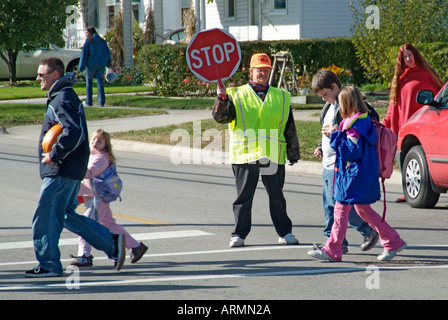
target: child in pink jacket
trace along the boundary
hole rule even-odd
[[[91,136],[90,145],[91,151],[88,165],[88,169],[85,177],[81,184],[78,198],[82,198],[86,209],[84,216],[94,219],[93,204],[94,199],[96,199],[97,204],[98,222],[107,227],[113,234],[123,234],[125,237],[127,250],[132,248],[130,256],[130,263],[136,263],[144,254],[148,248],[142,243],[137,242],[121,225],[117,224],[112,214],[109,204],[101,199],[97,191],[95,191],[95,198],[92,191],[91,178],[98,176],[106,170],[110,165],[115,163],[115,158],[112,151],[112,147],[109,134],[101,129],[97,129]],[[78,256],[69,264],[81,267],[88,267],[93,265],[93,257],[91,254],[91,246],[80,236],[79,243]]]

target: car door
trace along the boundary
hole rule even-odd
[[[439,107],[431,107],[428,112],[425,125],[427,130],[426,131],[424,144],[423,146],[426,153],[427,160],[431,176],[436,184],[446,187],[448,186],[448,84],[441,91],[435,100],[439,102]]]
[[[17,77],[21,79],[28,78],[37,78],[37,71],[40,61],[45,58],[52,57],[56,57],[60,58],[60,54],[54,47],[50,46],[49,48],[42,48],[34,51],[28,52],[22,52],[24,51],[19,52],[17,63]]]
[[[5,63],[3,59],[0,58],[0,79],[5,80],[9,78],[9,73],[7,64]]]

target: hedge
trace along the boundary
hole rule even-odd
[[[281,51],[288,51],[292,56],[295,68],[296,77],[302,76],[305,67],[310,76],[318,70],[332,66],[332,70],[350,70],[352,77],[349,82],[359,86],[367,82],[364,71],[357,58],[354,46],[350,38],[329,38],[294,41],[266,41],[240,42],[242,57],[240,66],[234,76],[225,83],[226,86],[247,83],[249,76],[248,70],[250,58],[254,52],[267,52],[270,56]],[[185,54],[187,45],[146,45],[137,53],[136,64],[143,72],[147,81],[155,84],[158,94],[166,96],[187,96],[191,95],[208,96],[216,94],[216,84],[203,83],[191,73],[187,64]],[[448,80],[448,44],[439,42],[424,44],[414,44],[439,73],[442,79]],[[389,84],[393,76],[396,57],[399,47],[392,47],[384,53],[384,59],[380,70],[382,79],[391,79],[384,84]]]
[[[235,84],[247,82],[249,75],[248,70],[250,58],[255,52],[267,52],[270,56],[281,51],[288,51],[292,56],[295,68],[296,76],[301,76],[305,66],[308,74],[313,74],[319,69],[333,65],[346,70],[350,70],[353,76],[352,82],[356,84],[363,84],[365,80],[362,69],[355,55],[355,49],[350,38],[329,38],[327,39],[318,39],[294,41],[266,41],[240,42],[242,57],[240,66],[236,74],[225,84]],[[185,57],[186,45],[147,45],[140,49],[136,58],[136,64],[144,73],[147,81],[152,82],[156,85],[158,94],[163,95],[187,96],[193,93],[200,95],[210,95],[216,93],[216,84],[201,83],[189,70]]]

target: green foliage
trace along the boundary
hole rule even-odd
[[[442,44],[429,45],[428,43],[439,42],[448,42],[448,7],[445,0],[414,0],[410,1],[392,0],[361,0],[359,6],[352,6],[354,23],[352,30],[354,37],[354,44],[359,61],[366,71],[366,77],[371,81],[389,83],[393,77],[395,61],[398,49],[403,43],[410,43],[423,51],[434,45],[437,53],[432,54],[431,50],[426,51],[424,55],[431,64],[438,64],[445,69],[436,69],[440,72],[446,70],[446,63],[440,64],[443,58],[447,61],[446,50]],[[371,12],[366,13],[366,8],[372,5],[378,6],[379,28],[375,29],[367,23],[369,18],[376,18]]]
[[[262,41],[240,42],[242,57],[240,65],[234,76],[225,82],[228,87],[232,84],[238,85],[239,82],[247,83],[249,76],[249,65],[252,54],[259,52],[266,52],[271,56],[280,51],[287,51],[291,54],[295,67],[296,76],[302,75],[305,68],[309,73],[313,74],[319,69],[333,65],[351,71],[354,83],[361,84],[365,82],[362,68],[355,55],[355,48],[350,38],[330,38],[322,39],[291,41]],[[198,83],[198,79],[189,70],[186,60],[186,45],[148,45],[142,47],[137,56],[136,63],[142,70],[146,77],[147,81],[154,83],[160,95],[169,95],[186,96],[191,94],[208,95],[216,93],[216,84]]]
[[[115,68],[114,70],[115,74],[116,72],[117,78],[115,81],[119,84],[129,85],[134,84],[143,84],[144,80],[144,75],[140,70],[138,67],[124,67],[122,68]]]
[[[11,82],[15,82],[17,53],[21,50],[31,51],[51,43],[61,44],[63,30],[66,26],[68,15],[66,12],[66,8],[71,5],[78,5],[78,0],[41,0],[37,1],[21,0],[2,0],[0,3],[0,56],[8,66],[10,71],[10,78]]]

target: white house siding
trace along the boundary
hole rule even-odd
[[[214,2],[206,5],[206,28],[221,28],[227,30],[235,36],[239,41],[256,40],[291,40],[307,38],[319,38],[343,36],[347,36],[351,35],[350,29],[353,22],[350,2],[358,3],[358,0],[288,0],[286,14],[272,12],[270,0],[261,1],[262,11],[261,23],[262,27],[261,33],[257,26],[249,26],[248,8],[249,0],[236,0],[236,16],[234,20],[225,18],[224,0],[215,0]]]
[[[164,4],[163,3],[164,8],[163,12],[164,28],[164,32],[170,30],[176,29],[177,28],[182,27],[182,21],[180,4],[180,0],[163,0]]]
[[[260,2],[262,14],[259,25],[249,25],[249,0],[236,0],[236,14],[235,18],[225,18],[225,5],[224,0],[216,0],[212,3],[206,5],[206,28],[221,28],[228,31],[239,41],[267,40],[300,39],[301,34],[300,25],[301,0],[294,1],[289,0],[287,4],[287,13],[276,13],[271,10],[271,0],[262,1]]]
[[[350,2],[355,2],[357,1],[341,0],[336,1],[332,0],[302,0],[302,17],[303,21],[301,30],[302,32],[302,38],[317,38],[334,37],[347,36],[351,35],[350,29],[353,23],[352,12],[350,6]]]
[[[262,25],[262,39],[267,41],[272,40],[293,40],[300,39],[300,13],[301,1],[295,1],[289,0],[287,3],[287,8],[286,13],[276,13],[271,10],[271,5],[270,1],[266,1],[262,8],[263,8]]]

